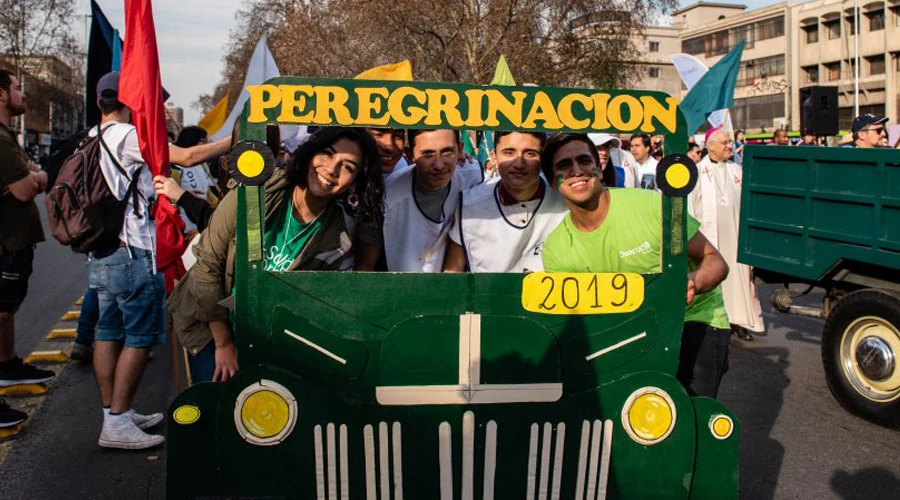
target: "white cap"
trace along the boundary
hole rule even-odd
[[[622,143],[620,139],[609,134],[599,133],[588,133],[588,138],[592,141],[595,146],[599,146],[604,144],[611,143],[610,146],[616,148],[620,148]]]

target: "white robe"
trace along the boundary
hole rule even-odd
[[[737,262],[742,176],[741,166],[731,162],[714,163],[707,155],[698,165],[699,181],[697,186],[688,198],[689,213],[702,223],[700,230],[719,251],[730,268],[729,276],[721,285],[726,310],[731,324],[740,326],[754,332],[763,332],[765,328],[757,295],[750,267]]]

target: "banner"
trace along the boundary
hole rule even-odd
[[[713,112],[731,107],[744,44],[741,42],[704,74],[700,78],[681,102],[680,108],[685,117],[689,133],[695,132],[709,116]]]
[[[228,114],[228,106],[229,100],[227,94],[199,121],[198,126],[206,130],[208,136],[211,136],[221,129],[227,118]]]
[[[705,64],[695,57],[688,54],[675,54],[670,59],[688,91],[692,89],[702,76],[706,74],[708,70]],[[726,129],[732,131],[734,130],[729,116],[726,109],[721,109],[710,114],[708,121],[712,127],[720,127],[727,122]]]
[[[240,116],[249,97],[248,87],[261,84],[272,78],[279,77],[280,73],[276,65],[274,58],[267,45],[267,36],[263,35],[256,46],[247,69],[241,93],[227,118],[219,130],[209,138],[211,142],[230,136],[234,126]],[[292,127],[286,128],[282,126],[281,137],[285,138],[293,135],[297,131]]]

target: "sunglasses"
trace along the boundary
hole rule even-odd
[[[884,133],[885,129],[884,127],[877,127],[875,128],[867,128],[862,130],[865,131],[870,131],[875,132],[878,134]]]

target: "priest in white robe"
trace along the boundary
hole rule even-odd
[[[708,155],[698,164],[699,182],[688,198],[689,213],[701,223],[700,230],[719,251],[731,269],[728,276],[721,286],[726,310],[733,329],[742,339],[753,340],[749,332],[763,332],[765,328],[750,267],[737,262],[742,178],[742,166],[729,161],[733,155],[734,142],[729,133],[720,129],[710,134],[707,139]]]

